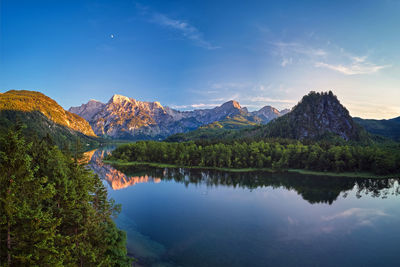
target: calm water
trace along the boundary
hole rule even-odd
[[[128,233],[128,250],[146,266],[330,266],[400,266],[400,192],[398,179],[360,179],[308,176],[293,174],[250,173],[242,174],[211,171],[191,171],[179,169],[133,168],[124,168],[117,170],[102,163],[101,158],[105,151],[99,150],[92,154],[90,165],[104,180],[109,190],[109,195],[122,205],[122,212],[115,222]]]

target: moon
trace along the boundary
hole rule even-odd
[[[114,34],[110,34],[110,38],[113,39],[114,39],[115,35],[114,37]]]

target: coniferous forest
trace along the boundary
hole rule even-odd
[[[271,168],[276,170],[295,169],[303,169],[317,171],[346,172],[370,172],[376,174],[392,174],[400,172],[400,151],[398,146],[387,147],[383,146],[369,146],[338,144],[326,142],[319,142],[303,143],[299,141],[286,139],[278,140],[270,140],[260,141],[221,143],[198,143],[192,142],[174,143],[150,141],[143,141],[121,146],[114,151],[108,159],[123,162],[147,162],[171,164],[182,166],[190,166],[243,169],[250,168]]]
[[[9,130],[7,134],[0,142],[0,266],[130,266],[130,260],[127,254],[125,233],[117,228],[112,218],[118,214],[120,207],[108,199],[106,190],[100,179],[79,162],[77,154],[58,149],[49,137],[29,142],[25,140],[21,133],[21,126],[13,130]]]

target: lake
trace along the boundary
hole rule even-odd
[[[289,173],[280,174],[256,172],[252,173],[229,173],[216,171],[154,168],[143,167],[125,167],[117,169],[105,164],[100,159],[111,150],[96,150],[88,153],[90,159],[89,166],[103,179],[108,189],[109,196],[122,206],[122,212],[116,220],[117,225],[128,233],[128,252],[140,260],[138,266],[321,266],[399,266],[400,240],[400,196],[399,179],[364,179],[312,176]]]

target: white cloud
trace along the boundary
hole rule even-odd
[[[377,65],[372,63],[366,62],[365,63],[365,58],[355,57],[353,57],[353,62],[348,65],[336,64],[338,65],[332,64],[330,64],[322,62],[316,62],[315,65],[317,67],[321,67],[330,69],[341,73],[347,75],[368,74],[376,73],[380,70],[391,66],[389,65]]]
[[[369,74],[373,74],[392,65],[380,65],[369,61],[367,56],[355,56],[347,52],[342,48],[335,46],[329,45],[324,48],[320,48],[296,42],[272,42],[270,43],[273,47],[273,54],[280,56],[280,66],[285,67],[291,64],[299,63],[306,64],[320,68],[326,68],[346,75]],[[331,63],[333,62],[341,62],[339,63]]]
[[[294,42],[272,42],[274,43],[270,43],[275,47],[277,53],[282,56],[282,57],[287,58],[291,55],[303,55],[309,57],[323,57],[328,55],[328,52],[322,49],[304,45],[300,43]]]
[[[284,67],[289,64],[292,64],[292,60],[293,62],[292,58],[283,58],[281,65],[283,67]]]
[[[208,41],[204,39],[203,34],[195,27],[187,22],[179,20],[172,19],[163,14],[157,13],[153,13],[151,21],[157,24],[170,29],[180,32],[182,36],[194,42],[198,46],[211,50],[221,48],[218,46],[214,46]]]
[[[324,222],[325,221],[330,221],[338,219],[351,218],[358,218],[361,223],[364,222],[368,218],[370,219],[378,217],[387,216],[389,215],[387,214],[381,210],[375,209],[354,208],[352,208],[330,216],[323,217]]]
[[[197,104],[179,105],[171,105],[171,108],[176,109],[198,109],[213,108],[217,106],[218,106],[218,104],[208,103],[210,104],[203,103],[199,103]]]
[[[248,100],[250,100],[252,102],[258,102],[269,103],[267,102],[275,103],[279,103],[294,104],[298,102],[298,100],[286,99],[278,99],[267,97],[260,96],[256,96],[254,97],[249,97]]]
[[[220,89],[237,88],[248,88],[252,86],[252,84],[250,83],[245,83],[231,82],[228,82],[224,83],[214,83],[210,86],[214,89]]]

